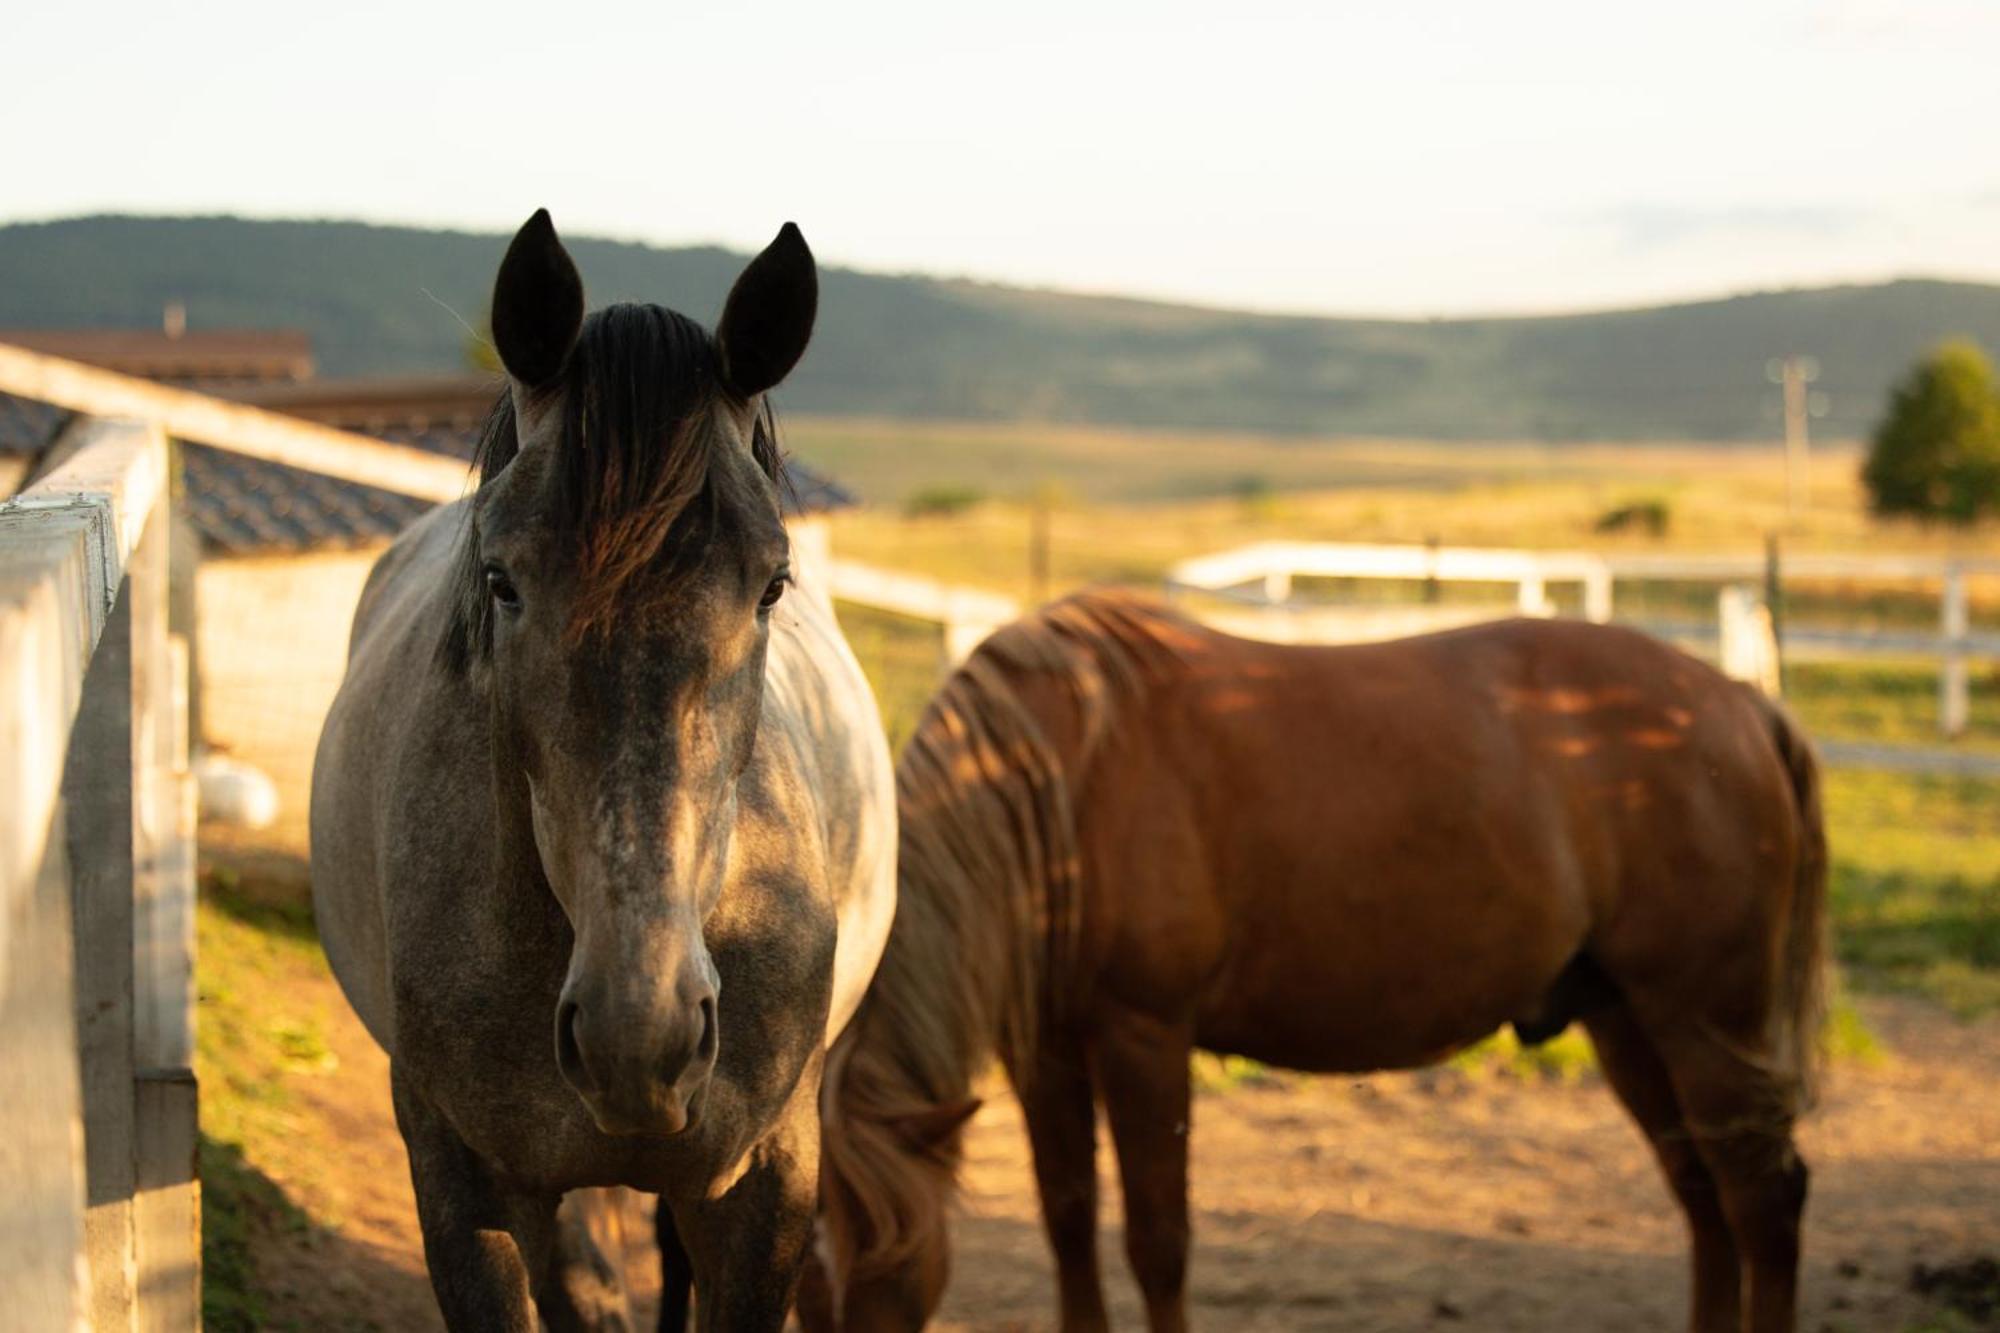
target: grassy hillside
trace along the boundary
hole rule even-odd
[[[1800,351],[1820,358],[1831,409],[1823,430],[1850,439],[1870,428],[1889,380],[1931,342],[1960,333],[2000,347],[2000,287],[1929,281],[1763,294],[1646,310],[1528,319],[1409,321],[1286,318],[834,269],[826,273],[820,336],[784,399],[795,411],[904,418],[1019,420],[1290,434],[1360,434],[1457,439],[1748,439],[1775,433],[1774,394],[1763,375],[1768,358]],[[152,325],[167,300],[186,300],[194,326],[299,326],[311,332],[328,375],[447,369],[463,363],[466,333],[452,312],[477,323],[504,237],[345,223],[101,217],[0,227],[0,326]],[[742,258],[714,248],[668,249],[581,239],[572,243],[595,300],[654,298],[711,319]]]

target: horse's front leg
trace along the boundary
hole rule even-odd
[[[534,1220],[535,1204],[500,1186],[488,1167],[392,1065],[391,1080],[396,1119],[408,1152],[428,1271],[447,1328],[485,1333],[536,1333],[529,1267],[514,1232]],[[552,1236],[557,1197],[547,1198],[545,1230]]]
[[[1102,1333],[1110,1327],[1103,1295],[1097,1244],[1098,1199],[1094,1099],[1088,1066],[1081,1045],[1059,1032],[1046,1034],[1029,1070],[1014,1072],[1014,1085],[1021,1101],[1046,1230],[1057,1270],[1060,1329],[1065,1333]]]
[[[670,1200],[663,1195],[660,1206],[673,1208],[676,1231],[692,1263],[696,1324],[701,1333],[779,1333],[784,1327],[813,1237],[819,1155],[818,1071],[809,1069],[774,1129],[752,1149],[740,1176],[709,1197]]]
[[[1127,1253],[1145,1301],[1149,1328],[1155,1333],[1186,1333],[1185,1285],[1190,1239],[1187,1190],[1192,1032],[1186,1023],[1164,1021],[1135,1010],[1111,1009],[1100,1024],[1096,1049],[1098,1077],[1116,1152],[1125,1201]]]

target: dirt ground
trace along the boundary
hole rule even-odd
[[[1570,1085],[1446,1070],[1357,1080],[1278,1077],[1200,1096],[1193,1142],[1196,1244],[1190,1288],[1194,1325],[1206,1329],[1680,1330],[1685,1316],[1683,1232],[1639,1136],[1594,1078]],[[1803,1330],[1863,1333],[1978,1327],[1910,1289],[1913,1266],[1955,1263],[2000,1250],[2000,1019],[1963,1025],[1924,1001],[1870,999],[1861,1008],[1889,1054],[1878,1065],[1841,1064],[1801,1140],[1816,1173],[1808,1221]],[[301,1136],[278,1160],[253,1162],[315,1220],[309,1227],[263,1224],[255,1237],[259,1281],[272,1319],[306,1329],[440,1327],[424,1276],[403,1152],[388,1108],[386,1063],[324,977],[333,1061],[295,1087]],[[1052,1328],[1051,1269],[1039,1228],[1017,1108],[997,1089],[973,1125],[954,1276],[939,1327],[955,1331]],[[1105,1266],[1117,1325],[1142,1327],[1136,1294],[1124,1266],[1106,1150]]]

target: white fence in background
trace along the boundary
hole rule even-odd
[[[1168,590],[1209,592],[1234,605],[1211,616],[1226,628],[1294,641],[1332,641],[1385,637],[1485,619],[1491,611],[1460,605],[1319,607],[1290,600],[1295,578],[1491,583],[1514,585],[1516,609],[1525,615],[1551,615],[1550,584],[1577,583],[1586,619],[1602,622],[1613,619],[1616,582],[1716,583],[1725,589],[1717,607],[1721,628],[1679,623],[1637,622],[1638,626],[1671,638],[1722,639],[1723,656],[1754,678],[1765,672],[1743,636],[1749,593],[1766,575],[1763,554],[1630,554],[1274,541],[1183,561],[1168,571]],[[1969,619],[1968,578],[2000,574],[2000,559],[1894,555],[1800,554],[1782,558],[1785,580],[1935,584],[1939,590],[1939,632],[1832,630],[1786,625],[1781,628],[1782,655],[1802,659],[1875,657],[1935,659],[1940,665],[1940,730],[1948,737],[1963,733],[1969,718],[1969,662],[2000,659],[2000,633],[1973,633]]]
[[[1182,561],[1169,570],[1168,587],[1222,592],[1247,587],[1259,589],[1264,603],[1275,605],[1290,601],[1293,579],[1310,577],[1511,584],[1517,588],[1516,607],[1521,614],[1539,616],[1553,613],[1546,591],[1551,582],[1581,584],[1586,618],[1602,622],[1611,618],[1613,575],[1604,558],[1587,553],[1526,551],[1509,549],[1282,542],[1266,542]]]
[[[65,460],[41,481],[0,507],[0,1183],[0,1276],[9,1328],[183,1330],[200,1323],[196,1092],[192,1070],[193,792],[187,772],[186,647],[168,636],[167,437],[153,423],[80,419],[57,445]]]
[[[948,668],[964,660],[988,634],[1017,618],[1022,610],[1016,601],[1001,595],[889,570],[835,557],[830,562],[829,588],[834,599],[934,623],[943,627],[943,663]]]

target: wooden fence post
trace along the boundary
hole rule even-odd
[[[1607,564],[1600,562],[1588,571],[1583,580],[1583,605],[1586,619],[1594,623],[1609,623],[1613,617],[1613,593],[1614,583],[1612,571]]]
[[[0,1325],[127,1331],[197,1326],[198,1241],[191,1222],[172,1254],[171,1300],[157,1304],[156,1280],[168,1269],[151,1261],[142,1236],[145,1140],[160,1134],[141,1088],[137,1058],[160,1031],[188,1029],[190,950],[178,941],[170,962],[182,982],[149,1014],[150,975],[164,963],[143,947],[157,916],[148,897],[164,880],[156,864],[164,827],[180,828],[179,813],[162,819],[155,787],[176,749],[172,662],[166,648],[168,539],[165,438],[155,425],[87,419],[69,428],[65,460],[0,509],[0,701],[0,797],[6,924],[0,928],[1,1105],[7,1110],[8,1138],[28,1141],[29,1160],[0,1151],[9,1206],[0,1210],[0,1268],[10,1290]],[[39,947],[30,956],[18,952],[12,922],[23,917],[23,873],[35,880],[37,907],[25,920]],[[182,1096],[182,1125],[165,1137],[192,1145],[193,1100]],[[181,1181],[192,1190],[192,1146],[187,1147]]]
[[[1778,656],[1771,618],[1754,588],[1741,584],[1722,587],[1718,597],[1719,629],[1719,664],[1725,675],[1755,684],[1762,691],[1775,697],[1780,691]]]
[[[1774,661],[1772,672],[1775,696],[1783,697],[1786,691],[1786,670],[1784,644],[1785,608],[1784,604],[1782,558],[1779,538],[1774,532],[1765,537],[1764,600]]]
[[[134,936],[135,1260],[140,1293],[140,1333],[167,1333],[199,1325],[200,1253],[196,1157],[198,1141],[196,1086],[193,1072],[194,792],[189,765],[187,640],[168,633],[170,516],[162,510],[149,525],[128,567],[133,613],[135,726],[134,807]]]
[[[1940,682],[1939,718],[1941,733],[1949,739],[1963,734],[1969,724],[1969,676],[1967,662],[1960,643],[1969,632],[1969,615],[1965,572],[1961,564],[1955,561],[1946,566],[1941,601],[1941,636],[1944,640]]]
[[[1517,597],[1517,608],[1520,615],[1535,617],[1545,617],[1553,612],[1547,597],[1545,580],[1541,571],[1537,569],[1522,576],[1518,584]]]
[[[0,526],[0,1109],[8,1128],[0,1138],[0,1174],[8,1199],[0,1214],[0,1280],[6,1287],[4,1322],[9,1326],[79,1333],[89,1329],[92,1304],[86,1242],[82,1107],[77,1056],[69,870],[59,777],[95,626],[89,577],[94,530],[84,517],[68,514],[8,516]]]

